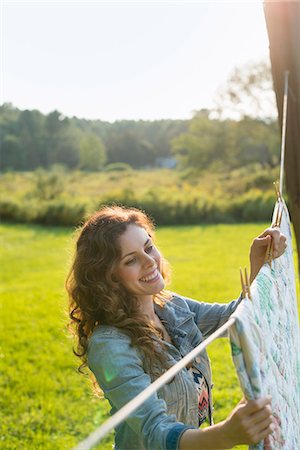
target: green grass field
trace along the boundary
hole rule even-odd
[[[70,229],[20,225],[1,225],[0,229],[2,238],[1,276],[2,280],[2,291],[0,309],[0,359],[1,365],[0,390],[0,447],[6,450],[15,449],[70,449],[103,422],[108,415],[109,408],[106,402],[93,397],[88,377],[79,375],[76,370],[79,360],[72,355],[72,343],[66,330],[66,296],[64,290],[64,281],[72,251],[73,245]],[[187,296],[208,301],[226,301],[239,296],[239,267],[248,264],[248,250],[251,240],[264,228],[264,224],[225,225],[161,228],[157,233],[159,247],[171,263],[173,270],[173,281],[171,289]],[[229,345],[226,339],[221,339],[209,346],[214,378],[215,422],[224,419],[241,397],[240,391],[231,360]],[[102,450],[111,449],[112,439],[112,434],[97,447]]]

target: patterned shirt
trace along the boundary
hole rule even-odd
[[[199,370],[193,366],[188,370],[192,376],[196,386],[198,393],[198,407],[199,427],[209,416],[209,393],[207,383],[205,378]]]

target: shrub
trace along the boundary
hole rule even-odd
[[[115,163],[111,163],[104,167],[104,171],[106,172],[121,171],[126,171],[133,170],[129,163],[117,162]]]
[[[160,196],[154,193],[136,198],[133,191],[126,189],[95,202],[92,209],[88,203],[81,203],[67,200],[38,201],[34,199],[21,202],[16,202],[8,200],[0,202],[0,214],[3,221],[24,222],[36,223],[48,225],[61,225],[70,226],[77,225],[85,218],[87,211],[98,208],[105,204],[116,204],[136,207],[145,211],[153,218],[157,225],[176,225],[243,222],[270,221],[274,204],[274,196],[272,192],[264,193],[252,191],[234,200],[214,199],[210,197],[192,198]]]
[[[62,172],[58,171],[47,171],[43,169],[37,169],[34,174],[34,181],[35,187],[31,193],[32,196],[37,198],[41,200],[50,200],[55,199],[59,195],[64,192],[65,185],[64,180],[64,176]]]
[[[271,220],[272,211],[274,206],[274,195],[271,191],[264,193],[258,190],[252,190],[245,194],[238,199],[234,199],[231,203],[228,208],[228,214],[232,216],[235,221],[243,222],[266,221]]]
[[[12,201],[5,201],[0,202],[0,216],[3,221],[26,223],[35,223],[47,225],[67,226],[78,225],[84,218],[86,211],[86,204],[71,203],[67,201],[58,201],[38,202],[35,200],[29,200],[27,201],[17,203]]]
[[[86,205],[82,204],[72,203],[74,204],[64,201],[54,201],[52,202],[48,202],[43,204],[43,206],[37,215],[35,221],[36,223],[48,225],[78,225],[83,219],[85,215],[86,209]]]
[[[9,201],[4,200],[0,200],[0,214],[1,220],[6,221],[15,221],[17,216],[16,212],[19,207],[18,203],[8,200]]]

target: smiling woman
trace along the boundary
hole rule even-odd
[[[129,209],[118,207],[105,207],[89,219],[82,229],[77,244],[76,256],[67,281],[67,287],[70,297],[71,318],[79,339],[78,343],[77,354],[83,357],[83,367],[87,362],[86,354],[89,338],[98,325],[108,325],[113,326],[125,332],[131,339],[134,345],[138,345],[145,352],[148,367],[155,373],[160,374],[162,369],[157,370],[154,363],[156,358],[163,369],[167,367],[162,351],[158,351],[153,342],[153,336],[161,337],[162,325],[157,323],[157,317],[154,313],[153,302],[153,295],[156,302],[161,303],[161,298],[169,296],[163,289],[169,273],[167,262],[163,260],[152,241],[154,234],[154,227],[150,219],[140,211],[133,208]]]
[[[114,413],[135,397],[168,368],[172,366],[226,322],[239,303],[240,299],[224,304],[198,302],[164,290],[169,267],[154,244],[153,224],[143,212],[133,208],[115,207],[103,207],[85,223],[78,237],[75,258],[66,284],[70,299],[70,315],[78,341],[76,353],[91,370],[109,402]],[[273,421],[269,398],[239,403],[227,420],[214,426],[212,418],[211,371],[208,357],[205,351],[200,358],[196,358],[189,367],[179,372],[169,384],[165,385],[116,428],[115,450],[170,450],[217,449],[232,448],[235,444],[259,442],[271,433]],[[277,228],[267,230],[254,240],[250,252],[252,279],[263,263],[266,250],[271,234],[277,257],[285,250],[285,239]],[[207,419],[211,427],[200,430],[199,426]]]

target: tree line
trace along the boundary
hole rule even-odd
[[[174,158],[181,167],[192,167],[205,169],[212,167],[239,167],[259,161],[264,167],[274,167],[279,162],[279,137],[277,121],[273,120],[266,121],[249,117],[245,117],[240,120],[224,120],[211,118],[211,111],[203,110],[196,112],[191,120],[119,121],[112,123],[100,121],[64,117],[58,110],[45,115],[36,110],[20,110],[9,104],[5,104],[0,107],[0,128],[1,162],[2,170],[30,171],[41,167],[47,169],[59,163],[70,169],[99,170],[108,164],[117,163],[125,163],[136,169],[159,166],[164,158]]]
[[[193,167],[197,169],[235,168],[259,162],[265,167],[273,167],[279,163],[279,133],[277,121],[274,115],[275,102],[269,63],[263,61],[236,68],[219,92],[215,110],[197,110],[191,120],[170,120],[140,121],[124,120],[111,123],[98,120],[88,120],[75,117],[69,118],[56,110],[45,115],[37,110],[21,110],[8,103],[0,106],[0,138],[2,170],[30,171],[39,168],[49,169],[54,165],[60,164],[70,169],[78,169],[90,171],[99,170],[111,164],[127,164],[136,169],[161,166],[165,163],[174,164],[184,167]],[[238,114],[238,118],[228,120],[228,109]],[[247,105],[252,107],[247,111]]]
[[[147,166],[155,166],[158,158],[170,156],[172,138],[187,130],[187,120],[131,121],[126,120],[113,123],[96,120],[89,120],[64,117],[58,110],[45,115],[36,110],[26,110],[22,111],[9,104],[5,104],[0,107],[0,141],[2,157],[1,165],[3,170],[17,170],[24,171],[33,170],[39,167],[47,169],[56,164],[61,164],[71,169],[97,170],[108,164],[121,162],[126,163],[136,169]]]

